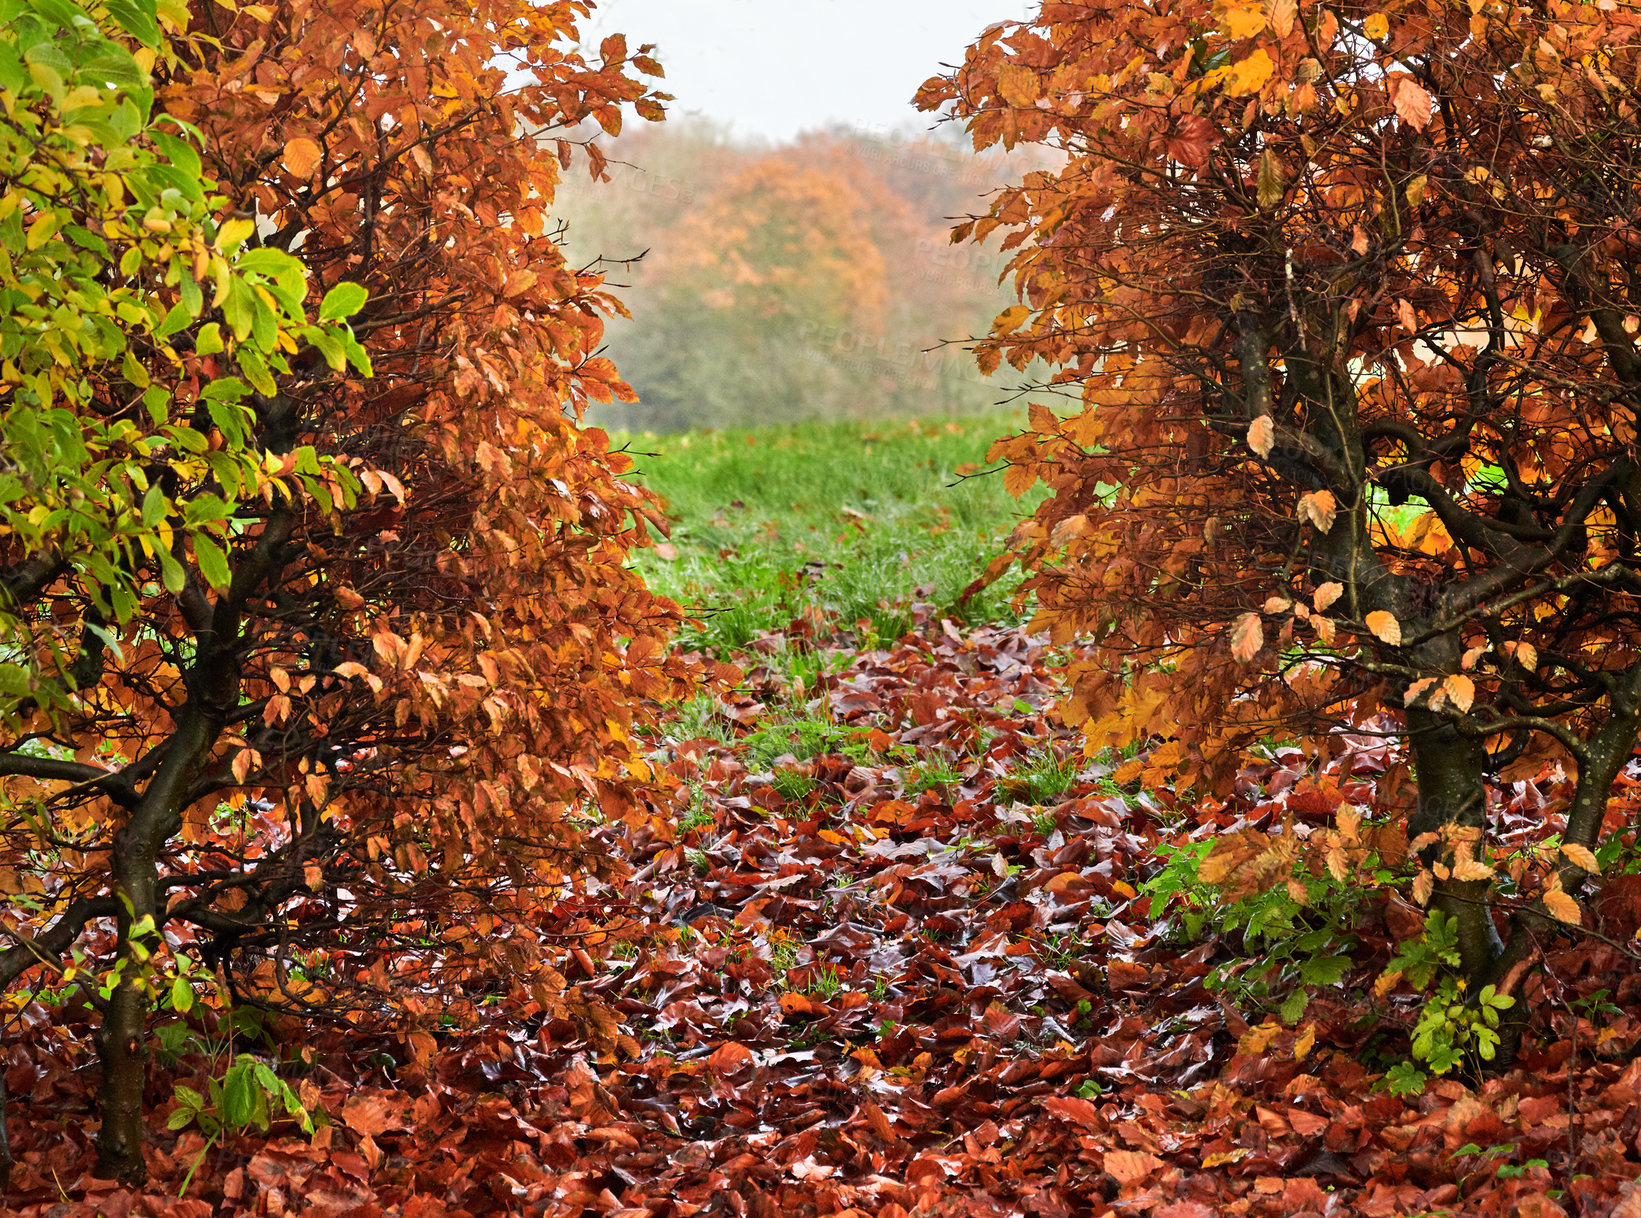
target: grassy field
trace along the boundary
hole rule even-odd
[[[777,629],[802,614],[850,628],[864,618],[878,639],[895,639],[909,626],[913,601],[929,601],[947,610],[1037,499],[1015,500],[1005,492],[1000,476],[961,477],[960,472],[983,469],[987,446],[1022,423],[1020,414],[1001,413],[979,418],[816,423],[774,428],[613,437],[635,455],[639,479],[665,496],[675,525],[670,543],[641,553],[637,561],[650,585],[696,610],[702,623],[683,638],[684,644],[721,652],[744,646],[762,629]],[[950,614],[968,620],[1014,620],[1008,601],[1017,580],[1006,579]]]

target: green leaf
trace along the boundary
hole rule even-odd
[[[187,140],[163,131],[156,130],[150,132],[150,138],[156,147],[172,165],[191,178],[199,178],[202,173],[202,165],[199,151]]]
[[[243,346],[236,350],[235,357],[241,371],[252,386],[265,395],[272,396],[277,393],[277,387],[268,370],[265,360],[254,348]]]
[[[122,28],[147,46],[154,47],[160,44],[161,34],[157,19],[157,7],[154,0],[107,0],[106,5],[109,13]]]
[[[201,392],[201,397],[208,402],[223,401],[236,402],[250,393],[250,387],[238,377],[227,376],[217,378],[207,384]]]
[[[302,274],[302,265],[296,258],[285,251],[269,247],[259,247],[244,253],[236,262],[236,269],[244,273],[256,273],[276,277],[287,274],[294,269],[298,274]]]
[[[255,304],[253,294],[244,281],[236,277],[229,280],[228,292],[222,306],[224,315],[236,339],[242,343],[251,335],[255,314]]]
[[[193,1007],[195,1000],[195,994],[193,988],[185,978],[179,976],[175,978],[171,986],[170,995],[173,1008],[180,1013],[186,1014]]]
[[[168,312],[160,325],[155,331],[155,338],[163,339],[179,332],[190,324],[194,316],[189,310],[185,301],[179,300]]]
[[[1300,962],[1300,975],[1306,983],[1312,985],[1336,985],[1340,983],[1351,964],[1349,957],[1333,956],[1307,959]]]
[[[232,574],[226,555],[219,545],[201,533],[194,533],[193,540],[195,555],[201,574],[212,588],[224,592],[231,584]]]
[[[181,566],[170,552],[161,547],[155,547],[161,567],[162,582],[167,591],[174,595],[180,594],[186,583],[186,574]]]
[[[339,320],[355,315],[368,299],[368,293],[365,288],[355,283],[344,281],[336,285],[327,292],[321,304],[318,320],[322,322]]]
[[[1428,1082],[1428,1076],[1410,1062],[1399,1062],[1385,1076],[1385,1086],[1391,1093],[1400,1097],[1407,1097],[1422,1094]]]
[[[363,376],[369,377],[373,375],[373,369],[368,355],[364,349],[357,341],[350,331],[342,331],[339,337],[348,360],[359,373]]]
[[[228,505],[208,490],[193,497],[182,511],[182,519],[186,520],[191,530],[203,524],[217,524],[218,520],[227,520],[233,513]]]
[[[257,1089],[254,1085],[251,1070],[247,1068],[248,1063],[241,1061],[229,1069],[223,1081],[223,1116],[226,1124],[232,1128],[242,1128],[249,1124],[255,1111],[255,1101]]]
[[[1296,1023],[1302,1016],[1308,1004],[1309,996],[1303,989],[1295,989],[1281,1004],[1278,1012],[1282,1020],[1289,1025]]]
[[[331,370],[340,371],[346,366],[346,355],[342,342],[325,329],[315,326],[303,328],[302,334],[321,352]]]

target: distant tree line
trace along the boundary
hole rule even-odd
[[[976,156],[944,138],[895,138],[840,130],[812,134],[780,147],[739,144],[711,125],[685,123],[628,136],[612,145],[608,182],[576,180],[565,198],[569,248],[578,260],[601,258],[612,279],[627,283],[633,322],[609,327],[610,351],[639,394],[639,403],[605,409],[600,420],[620,428],[667,431],[827,418],[971,412],[993,404],[1004,388],[980,376],[958,342],[984,331],[1006,301],[998,282],[1002,255],[949,242],[950,219],[984,208],[984,196],[1020,167],[1009,158]]]

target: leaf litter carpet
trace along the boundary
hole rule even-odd
[[[1317,989],[1299,1026],[1288,1027],[1206,985],[1213,967],[1237,960],[1238,942],[1180,935],[1176,907],[1154,909],[1145,885],[1164,863],[1157,847],[1293,818],[1299,832],[1327,825],[1330,811],[1296,749],[1250,767],[1226,803],[1113,784],[1110,765],[1088,762],[1055,714],[1057,650],[1017,629],[957,628],[929,615],[894,646],[862,651],[796,623],[749,653],[747,685],[706,717],[707,734],[669,742],[663,760],[681,781],[675,824],[601,830],[630,866],[629,879],[564,903],[541,933],[562,944],[569,1001],[544,1008],[521,990],[505,996],[488,1025],[415,1055],[399,1037],[340,1030],[295,1033],[318,1053],[302,1093],[330,1117],[313,1138],[235,1134],[208,1148],[184,1198],[177,1194],[204,1138],[164,1131],[172,1085],[187,1080],[189,1062],[154,1068],[149,1191],[133,1194],[90,1176],[94,1066],[38,1004],[27,1008],[5,1056],[16,1166],[8,1211],[28,1218],[236,1213],[308,1216],[486,1214],[660,1218],[816,1215],[1103,1215],[1569,1214],[1641,1218],[1641,1002],[1629,943],[1641,916],[1641,881],[1618,875],[1590,906],[1601,935],[1551,945],[1542,1007],[1517,1070],[1473,1085],[1446,1079],[1405,1100],[1379,1085],[1417,1015],[1416,998],[1364,996],[1419,915],[1380,893],[1360,909],[1354,963],[1339,985]],[[1325,787],[1370,807],[1386,748],[1365,740]],[[1532,833],[1553,827],[1557,784],[1548,776],[1498,811]],[[760,651],[807,650],[820,672],[799,687],[760,660]],[[1603,989],[1610,1008],[1592,1024],[1572,1004]]]

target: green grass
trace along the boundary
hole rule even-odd
[[[1017,580],[1008,578],[974,597],[958,612],[952,606],[1037,498],[1014,500],[996,476],[960,478],[959,468],[982,467],[991,441],[1018,428],[1021,416],[1013,413],[958,420],[810,423],[787,427],[615,437],[636,456],[638,478],[667,498],[674,525],[670,548],[641,551],[635,561],[652,587],[698,612],[702,622],[680,640],[685,645],[726,653],[803,615],[846,630],[865,618],[863,644],[896,639],[912,624],[912,602],[923,599],[966,621],[1017,621],[1008,602]]]

